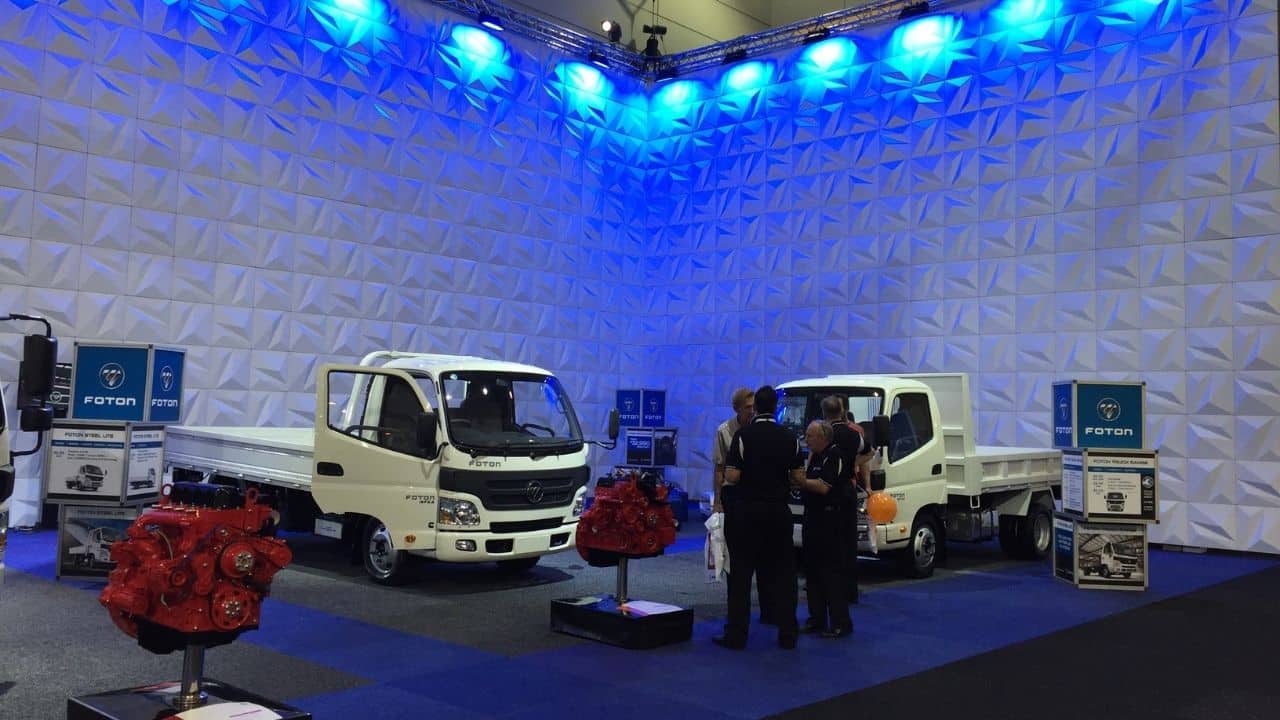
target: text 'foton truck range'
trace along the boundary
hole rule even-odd
[[[552,373],[532,366],[473,357],[379,351],[367,355],[359,365],[324,365],[318,370],[315,428],[169,427],[165,442],[165,461],[178,481],[206,477],[214,482],[273,488],[285,527],[313,529],[317,534],[354,543],[370,577],[381,584],[405,582],[409,554],[450,562],[496,561],[504,569],[521,570],[533,567],[541,555],[572,549],[589,477],[588,447],[567,394]],[[616,411],[610,418],[610,436],[616,438]]]
[[[821,417],[819,402],[829,394],[842,398],[855,419],[867,428],[880,457],[881,472],[872,474],[872,490],[882,489],[896,500],[897,514],[891,521],[864,527],[859,514],[859,551],[864,554],[896,556],[909,576],[930,576],[948,540],[983,540],[998,534],[1003,551],[1014,557],[1037,559],[1047,556],[1052,543],[1054,499],[1061,495],[1062,469],[1061,452],[1048,449],[981,446],[975,445],[968,375],[939,373],[892,375],[839,375],[780,384],[778,421],[802,437],[807,423]],[[793,514],[798,524],[803,513],[798,498],[793,498]]]

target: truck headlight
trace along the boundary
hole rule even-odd
[[[572,507],[572,517],[580,517],[584,511],[585,503],[585,495],[576,498]]]
[[[438,508],[438,524],[444,526],[472,526],[481,524],[479,513],[474,503],[464,500],[440,498]]]

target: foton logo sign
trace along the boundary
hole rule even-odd
[[[1114,423],[1120,419],[1122,411],[1122,407],[1118,401],[1108,396],[1098,402],[1096,409],[1099,420],[1106,424]],[[1133,437],[1134,429],[1130,427],[1118,427],[1109,425],[1085,426],[1085,436],[1092,436]]]
[[[76,345],[71,413],[72,418],[143,422],[146,407],[149,348],[141,346]]]

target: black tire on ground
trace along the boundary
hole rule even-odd
[[[535,567],[540,562],[540,556],[497,561],[499,571],[504,574],[516,574],[528,571]]]
[[[904,573],[910,578],[926,578],[932,575],[940,553],[940,539],[937,523],[933,515],[922,511],[914,520],[908,546],[902,552],[900,559]]]
[[[1020,523],[1018,516],[999,515],[999,542],[1002,550],[1006,556],[1013,558],[1018,557]]]
[[[1053,537],[1053,518],[1051,509],[1041,503],[1033,502],[1025,517],[1017,518],[1019,522],[1017,557],[1026,560],[1040,560],[1047,557],[1052,547]]]
[[[366,520],[359,547],[366,573],[377,584],[392,586],[401,585],[409,581],[411,565],[408,552],[395,550],[385,525],[378,519],[370,517]]]

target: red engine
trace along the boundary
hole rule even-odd
[[[638,558],[657,556],[676,539],[676,522],[667,500],[669,488],[652,475],[630,472],[617,478],[603,478],[597,482],[595,499],[591,507],[580,518],[576,534],[576,545],[581,556],[593,566],[613,566],[619,557]]]
[[[292,555],[284,541],[268,536],[274,529],[271,506],[257,503],[257,492],[251,488],[243,498],[236,488],[196,483],[176,483],[161,503],[142,514],[126,532],[126,538],[113,544],[110,553],[116,566],[99,598],[117,626],[152,652],[165,653],[193,644],[212,646],[231,642],[240,632],[258,627],[261,602],[275,573],[290,562]]]

